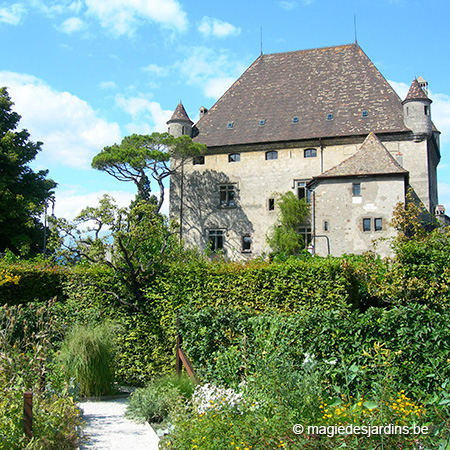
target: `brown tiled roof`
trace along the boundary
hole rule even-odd
[[[404,102],[409,101],[407,100],[422,99],[426,99],[431,101],[428,97],[427,95],[421,87],[417,79],[415,79],[412,83],[406,98],[405,98]]]
[[[197,124],[199,134],[196,141],[212,146],[297,140],[310,138],[361,135],[374,131],[378,133],[407,131],[403,121],[403,111],[400,98],[357,44],[283,53],[262,55],[244,73]],[[332,114],[332,120],[327,120],[328,114]],[[266,120],[263,126],[259,125],[261,120]],[[363,111],[367,111],[367,116],[363,116]],[[232,121],[232,127],[226,127]],[[294,122],[294,116],[299,120]]]
[[[374,133],[370,133],[360,148],[355,154],[334,167],[313,178],[318,179],[337,177],[373,175],[402,174],[407,175],[408,171],[401,167],[396,161]]]
[[[186,112],[186,111],[182,103],[180,102],[177,106],[171,118],[167,123],[169,123],[173,121],[186,121],[191,123],[192,124],[193,123]]]

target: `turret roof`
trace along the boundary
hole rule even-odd
[[[177,106],[171,118],[167,123],[168,125],[170,122],[177,121],[185,121],[190,123],[193,124],[193,122],[189,117],[183,105],[180,100],[180,102]]]
[[[400,174],[407,175],[408,171],[401,167],[396,161],[374,133],[372,131],[367,137],[361,147],[355,154],[332,168],[313,178],[312,184],[317,179],[352,176],[382,175],[395,174]]]
[[[425,92],[421,87],[419,83],[418,79],[414,79],[411,85],[408,93],[404,101],[404,102],[417,99],[425,99],[431,101]]]
[[[218,146],[288,141],[325,137],[366,135],[371,131],[378,133],[401,132],[408,131],[404,123],[401,99],[357,44],[282,53],[261,55],[197,123],[199,135],[194,139],[211,147]]]

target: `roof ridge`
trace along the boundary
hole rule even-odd
[[[258,57],[255,61],[260,58],[265,56],[278,55],[288,54],[299,53],[305,53],[313,51],[324,50],[326,50],[336,48],[342,48],[351,47],[355,46],[360,48],[358,44],[354,42],[353,43],[337,45],[328,46],[298,50],[287,51],[283,52],[263,53],[263,54],[258,56]]]

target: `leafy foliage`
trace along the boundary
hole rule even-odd
[[[131,181],[135,183],[138,191],[137,199],[154,202],[158,213],[164,200],[164,188],[163,181],[169,176],[179,170],[185,163],[188,158],[204,153],[207,147],[202,144],[193,143],[190,137],[186,136],[174,137],[166,133],[153,133],[149,135],[140,135],[134,134],[123,139],[120,145],[115,144],[104,148],[92,161],[92,167],[105,172],[121,181]],[[157,182],[159,189],[159,198],[151,197],[151,179]]]
[[[40,449],[57,450],[71,450],[76,448],[77,442],[76,430],[80,423],[80,413],[68,391],[68,386],[63,383],[60,367],[54,361],[55,347],[62,334],[61,324],[56,318],[62,313],[55,301],[42,304],[29,304],[25,306],[3,306],[0,311],[0,450]],[[33,393],[33,440],[27,443],[23,431],[23,394],[30,389]]]
[[[305,244],[303,236],[299,232],[299,228],[304,225],[309,216],[309,206],[304,199],[300,199],[295,196],[293,192],[289,191],[281,195],[277,202],[279,210],[279,220],[267,237],[267,241],[275,254],[294,255],[300,254],[305,248]]]
[[[13,104],[5,87],[0,89],[0,252],[4,252],[8,248],[15,253],[27,256],[39,253],[43,240],[43,226],[39,221],[39,215],[43,212],[47,201],[53,193],[56,186],[54,181],[47,178],[48,171],[33,172],[28,165],[41,149],[42,142],[33,143],[30,139],[30,135],[26,130],[16,131],[20,118],[18,114],[12,110]]]
[[[61,266],[57,265],[53,262],[34,258],[26,261],[17,261],[10,263],[4,260],[0,261],[0,272],[4,271],[13,273],[20,278],[20,283],[0,283],[0,297],[3,303],[10,305],[32,302],[45,302],[51,298],[56,298],[59,300],[64,300],[63,290],[62,287],[64,283],[70,275],[67,269]]]
[[[175,234],[171,231],[166,218],[158,213],[154,205],[141,201],[128,208],[118,208],[111,197],[105,196],[100,200],[100,205],[96,208],[88,207],[79,214],[73,224],[61,219],[57,222],[60,230],[59,239],[59,248],[63,249],[60,255],[69,262],[84,261],[91,263],[104,264],[112,270],[116,282],[112,284],[120,289],[109,289],[108,293],[124,305],[137,309],[141,308],[143,301],[143,287],[151,283],[157,273],[162,270],[165,261],[180,251],[180,246]],[[80,225],[86,223],[94,223],[85,231],[80,229]]]
[[[173,375],[169,376],[158,377],[149,382],[146,387],[138,389],[132,393],[130,401],[126,411],[126,417],[141,423],[146,422],[150,424],[155,424],[160,423],[166,420],[171,412],[178,409],[180,405],[190,399],[194,390],[194,383],[186,376],[179,376]]]

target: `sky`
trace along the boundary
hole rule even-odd
[[[91,169],[92,158],[106,146],[118,143],[127,135],[167,131],[167,123],[180,99],[193,122],[197,120],[200,105],[210,108],[231,85],[261,53],[272,53],[346,44],[356,41],[401,97],[405,97],[411,83],[419,75],[428,80],[432,119],[441,133],[441,161],[438,169],[439,203],[445,205],[450,216],[450,3],[446,0],[256,0],[235,1],[172,0],[0,0],[0,86],[7,86],[16,112],[23,116],[18,129],[28,129],[32,140],[43,142],[42,150],[32,165],[33,170],[49,169],[49,177],[57,182],[55,214],[72,220],[85,206],[94,206],[105,192],[115,198],[120,205],[127,205],[136,192],[133,184],[118,181],[104,173]]]

